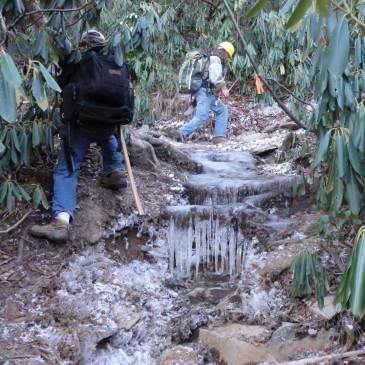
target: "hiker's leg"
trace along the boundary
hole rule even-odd
[[[225,137],[227,133],[228,117],[228,110],[226,106],[222,101],[218,99],[216,103],[212,103],[211,110],[216,114],[213,137],[223,136]]]
[[[68,169],[65,157],[65,150],[63,144],[58,156],[58,161],[54,170],[54,192],[52,204],[52,212],[54,217],[61,212],[69,213],[72,218],[76,207],[77,197],[77,182],[82,160],[89,146],[90,142],[88,138],[79,133],[75,132],[72,144],[75,154],[73,158],[75,168],[75,172],[71,173]]]
[[[103,171],[103,175],[107,175],[116,170],[125,170],[124,164],[124,160],[122,154],[118,149],[118,143],[117,139],[115,135],[111,135],[103,140],[98,141],[98,143],[101,148]]]
[[[196,114],[190,121],[180,128],[180,130],[186,138],[193,133],[198,127],[205,123],[209,115],[210,108],[213,100],[214,100],[214,96],[211,94],[210,90],[205,88],[200,88],[195,96],[197,103],[196,110]]]

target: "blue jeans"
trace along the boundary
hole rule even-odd
[[[59,212],[66,212],[73,217],[76,208],[77,200],[76,195],[78,178],[81,163],[89,147],[92,142],[97,142],[101,149],[103,170],[103,174],[107,175],[116,170],[124,170],[123,157],[120,151],[118,151],[118,141],[114,134],[103,138],[94,138],[84,134],[79,130],[75,131],[72,144],[75,154],[73,158],[75,169],[75,173],[70,173],[68,169],[65,157],[65,152],[63,144],[58,156],[58,161],[54,170],[54,191],[52,205],[52,213],[54,218]]]
[[[197,102],[196,113],[194,117],[190,121],[180,128],[180,130],[186,138],[189,136],[208,119],[209,113],[211,109],[216,115],[213,137],[222,136],[226,136],[227,127],[228,121],[228,112],[227,108],[223,102],[215,97],[212,93],[210,89],[204,88],[200,88],[195,95],[195,98]]]

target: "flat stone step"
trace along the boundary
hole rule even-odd
[[[244,179],[230,178],[206,174],[201,174],[197,175],[193,175],[185,185],[186,193],[191,204],[201,204],[205,205],[212,204],[226,204],[244,202],[247,197],[254,195],[259,195],[265,193],[272,192],[276,196],[281,196],[285,198],[290,198],[294,196],[298,185],[302,183],[302,179],[297,176],[279,176],[277,177],[257,175]]]

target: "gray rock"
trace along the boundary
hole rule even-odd
[[[263,337],[269,334],[269,332],[264,326],[253,326],[237,324],[231,324],[226,326],[209,329],[199,329],[199,339],[203,341],[210,349],[212,351],[218,354],[220,363],[221,362],[228,365],[241,365],[256,364],[267,361],[275,361],[275,356],[273,356],[273,350],[266,348],[264,344],[258,343],[258,339]]]
[[[324,319],[329,320],[333,318],[334,316],[340,312],[341,308],[340,304],[335,305],[333,304],[334,296],[328,296],[324,298],[324,307],[321,309],[319,309],[318,304],[317,302],[310,307],[309,310],[310,312],[319,316]]]
[[[292,341],[296,339],[295,338],[296,334],[295,333],[297,326],[295,323],[283,322],[282,326],[275,330],[272,335],[270,339],[267,343],[267,346],[272,347],[277,347],[288,341]]]

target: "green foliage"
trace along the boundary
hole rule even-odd
[[[365,280],[365,226],[362,226],[359,230],[356,237],[354,246],[349,259],[334,301],[334,304],[341,303],[343,310],[350,310],[358,318],[363,318],[365,311],[365,298],[364,294]]]
[[[0,184],[0,206],[7,209],[11,214],[16,208],[16,201],[25,201],[29,203],[35,210],[40,204],[46,209],[50,208],[47,199],[41,186],[37,185],[28,187],[30,189],[26,189],[17,183],[11,180],[7,180]]]
[[[29,61],[28,66],[29,68],[23,80],[22,79],[16,66],[9,54],[3,50],[0,53],[0,95],[3,96],[0,100],[0,116],[6,121],[10,123],[15,122],[17,115],[17,107],[21,106],[21,101],[28,99],[25,90],[30,90],[38,105],[42,110],[46,110],[48,107],[48,97],[46,93],[46,86],[56,91],[61,92],[60,88],[50,73],[43,64],[38,61]]]
[[[360,29],[357,22],[352,23],[351,29],[347,19],[341,12],[333,10],[328,18],[322,20],[321,37],[311,35],[313,44],[317,48],[314,54],[313,73],[315,80],[314,96],[317,101],[318,105],[311,118],[311,126],[317,130],[321,141],[312,165],[312,170],[317,170],[321,173],[320,180],[320,188],[317,195],[320,207],[335,214],[340,213],[345,203],[353,214],[362,216],[364,213],[361,209],[364,199],[363,195],[365,172],[363,165],[364,145],[364,128],[362,120],[364,115],[363,101],[359,97],[362,91],[361,85],[364,83],[362,66],[365,59],[365,47],[362,46],[363,40],[360,35]],[[349,50],[355,48],[355,53]],[[312,16],[311,22],[316,21]]]
[[[177,70],[186,53],[192,49],[208,52],[221,41],[231,41],[237,50],[227,72],[227,79],[241,78],[241,92],[253,95],[258,101],[273,102],[269,94],[256,95],[253,85],[255,77],[250,60],[242,46],[224,3],[219,1],[216,5],[206,2],[189,0],[182,2],[172,0],[155,2],[109,1],[38,1],[39,13],[27,13],[21,1],[1,0],[2,18],[6,23],[0,45],[0,116],[6,122],[15,125],[22,142],[17,146],[14,136],[6,143],[0,139],[1,169],[12,169],[17,165],[32,163],[37,156],[36,147],[43,144],[50,146],[51,133],[41,130],[45,119],[38,119],[36,124],[24,117],[35,105],[47,113],[56,100],[55,93],[60,91],[55,79],[59,60],[64,59],[77,62],[82,54],[79,45],[80,34],[85,30],[96,27],[106,35],[107,43],[105,51],[113,54],[117,63],[127,59],[136,75],[136,123],[150,124],[156,119],[153,97],[157,92],[171,98],[177,91]],[[365,149],[362,96],[365,91],[365,73],[364,3],[355,0],[348,9],[330,0],[288,0],[284,5],[279,1],[229,0],[247,40],[249,53],[259,62],[260,71],[266,77],[289,87],[297,97],[306,98],[311,88],[317,106],[310,118],[309,126],[322,140],[312,169],[322,174],[319,198],[322,206],[340,212],[343,204],[348,204],[353,213],[360,214],[363,201],[364,172],[362,166]],[[289,99],[292,112],[304,121],[309,113],[293,99]],[[283,98],[287,97],[277,83],[272,86]],[[23,157],[21,151],[31,144],[33,149]]]
[[[318,221],[316,225],[316,229],[313,235],[314,236],[320,237],[325,239],[327,243],[328,247],[332,247],[335,240],[342,242],[344,241],[346,237],[353,228],[361,224],[361,220],[349,210],[335,214],[328,215],[328,214],[323,215]]]
[[[348,64],[350,41],[349,39],[350,35],[347,20],[345,17],[338,16],[339,20],[335,22],[333,32],[330,39],[329,38],[328,54],[327,58],[328,62],[327,67],[328,71],[332,78],[336,78],[341,76],[344,72]]]
[[[302,295],[308,295],[314,293],[318,302],[319,308],[322,309],[324,304],[324,298],[329,288],[327,276],[325,268],[320,263],[313,253],[306,249],[301,252],[298,256],[296,256],[292,264],[291,269],[293,273],[293,279],[292,296],[294,297]]]
[[[27,99],[34,99],[44,111],[47,107],[47,102],[57,88],[51,77],[55,75],[55,69],[60,59],[67,57],[69,61],[77,61],[80,56],[78,44],[81,32],[92,27],[97,27],[107,35],[106,52],[113,52],[118,64],[126,57],[136,72],[138,88],[146,89],[151,93],[161,88],[169,98],[177,91],[177,78],[176,71],[185,54],[193,48],[208,52],[221,41],[231,41],[235,45],[236,53],[226,77],[247,80],[242,86],[242,92],[252,94],[252,82],[254,78],[250,62],[238,40],[224,4],[220,3],[215,7],[205,2],[186,1],[178,4],[173,1],[167,1],[156,3],[137,3],[130,1],[122,1],[117,4],[106,1],[99,1],[86,6],[86,0],[80,2],[71,0],[67,3],[54,1],[52,5],[53,12],[46,11],[49,4],[45,1],[38,1],[48,22],[44,27],[38,27],[31,15],[19,17],[19,8],[9,0],[4,0],[3,14],[11,25],[9,28],[18,30],[16,37],[6,36],[6,43],[10,55],[15,61],[16,66],[20,72],[24,64],[39,62],[39,66],[30,73],[19,72]],[[281,2],[271,2],[260,18],[249,23],[242,22],[242,27],[249,27],[248,41],[250,52],[262,61],[262,72],[283,81],[300,85],[302,90],[310,84],[307,69],[301,66],[301,43],[284,30],[285,18],[277,16],[272,10],[277,10]],[[237,13],[245,13],[252,4],[251,0],[242,0],[238,2],[231,1]],[[136,110],[136,120],[148,120],[151,107]],[[15,99],[7,104],[8,110],[5,120],[14,121],[14,108],[16,104]],[[272,101],[266,92],[261,98],[265,101]],[[152,105],[152,96],[145,101]],[[68,12],[56,12],[68,8]],[[47,74],[43,70],[53,71]],[[29,85],[25,88],[26,79]]]
[[[287,29],[288,28],[292,28],[302,19],[306,12],[312,4],[312,0],[299,0],[299,1],[291,15],[286,24]]]
[[[313,83],[313,97],[317,106],[311,114],[308,125],[311,130],[316,133],[319,139],[319,145],[312,164],[312,174],[319,173],[320,178],[317,198],[321,208],[330,212],[320,219],[317,225],[317,234],[326,239],[330,246],[336,240],[344,240],[346,235],[364,219],[364,162],[365,148],[364,137],[365,51],[365,25],[364,21],[365,5],[362,0],[347,2],[324,0],[288,0],[278,14],[290,16],[284,25],[300,38],[303,46],[297,53],[302,61],[297,65],[306,76],[302,79]],[[365,228],[362,226],[356,237],[356,241],[338,291],[335,302],[342,303],[343,309],[350,309],[356,317],[362,318],[365,312],[364,282],[365,278]],[[293,295],[308,294],[315,291],[319,305],[323,305],[323,297],[327,288],[327,282],[324,270],[312,254],[306,251],[295,259],[293,266],[294,276]],[[250,18],[269,5],[268,1],[258,0],[248,13]],[[296,109],[296,114],[302,117],[306,114],[301,109]],[[289,84],[299,86],[299,82],[294,78]],[[294,53],[288,52],[286,57],[292,57]],[[310,85],[303,83],[304,90]]]
[[[1,13],[2,31],[0,38],[0,150],[0,182],[3,195],[2,205],[11,212],[14,208],[16,200],[24,200],[24,196],[20,192],[21,186],[13,182],[19,167],[33,165],[40,157],[39,149],[44,146],[53,150],[53,137],[59,126],[58,106],[56,93],[61,91],[55,79],[58,71],[58,64],[61,59],[77,62],[81,56],[79,41],[82,31],[95,27],[104,32],[108,41],[104,51],[114,54],[116,62],[120,64],[127,55],[139,54],[146,59],[150,58],[149,63],[141,72],[146,74],[150,84],[149,93],[158,78],[152,78],[153,73],[152,64],[156,64],[158,49],[156,41],[162,29],[160,19],[152,4],[121,1],[116,4],[111,1],[54,1],[50,2],[41,0],[33,4],[36,11],[25,10],[22,1],[0,0]],[[37,185],[31,192],[33,207],[38,207],[41,203],[45,208],[48,204],[41,187]],[[142,107],[137,109],[136,120],[146,115],[150,122],[154,116],[150,106],[150,99],[146,100],[142,94]],[[152,62],[151,55],[155,57]]]
[[[312,154],[311,153],[311,147],[308,141],[304,141],[304,143],[300,145],[294,147],[287,151],[280,151],[276,152],[275,156],[275,160],[277,163],[281,163],[303,156]],[[293,137],[293,146],[295,143],[295,138],[297,138],[298,137]]]
[[[35,162],[39,159],[39,147],[45,146],[51,150],[54,148],[53,141],[53,133],[57,127],[51,123],[37,120],[33,120],[32,122],[27,122],[22,124],[18,123],[7,124],[3,124],[0,135],[0,173],[4,173],[6,171],[12,171],[21,166],[28,166]]]
[[[4,50],[0,50],[0,117],[4,118],[7,122],[12,122],[16,120],[16,108],[19,103],[16,96],[21,92],[21,78],[17,69],[11,57]]]
[[[15,65],[11,57],[3,50],[0,54],[0,62],[2,73],[7,82],[16,87],[20,87],[21,83],[21,78]]]
[[[139,53],[157,56],[158,47],[156,41],[160,34],[162,29],[161,21],[153,6],[146,3],[135,4],[130,1],[124,1],[114,4],[109,1],[88,2],[71,0],[66,3],[55,1],[50,5],[48,1],[39,1],[38,21],[40,13],[46,18],[47,23],[40,25],[30,12],[20,15],[19,10],[11,1],[3,0],[2,14],[9,22],[7,32],[3,43],[5,47],[0,49],[0,91],[3,103],[0,109],[0,116],[9,122],[15,122],[20,101],[18,88],[23,87],[22,97],[27,100],[34,100],[42,110],[46,110],[53,93],[60,90],[54,79],[59,60],[66,59],[77,62],[80,58],[80,49],[78,43],[82,32],[86,29],[97,27],[106,34],[108,42],[105,51],[113,54],[117,63],[121,64],[126,55],[135,51]],[[16,29],[16,37],[11,33]],[[47,10],[51,6],[52,11]]]
[[[308,59],[311,50],[307,50],[307,55],[303,56],[307,42],[307,37],[304,28],[294,36],[285,28],[285,23],[287,19],[287,15],[279,15],[277,7],[272,6],[265,11],[261,11],[260,15],[248,21],[249,31],[245,36],[249,51],[258,64],[259,69],[263,76],[269,80],[273,79],[277,83],[272,83],[272,87],[279,96],[286,97],[278,84],[291,85],[295,91],[297,97],[304,98],[306,91],[310,86],[311,78],[310,69]],[[232,63],[232,71],[236,74],[241,75],[245,79],[249,76],[254,77],[252,66],[246,54],[242,57],[242,52],[238,52]],[[260,96],[256,95],[256,100],[268,103],[272,103],[272,98],[270,94],[266,92]],[[242,93],[253,94],[252,82],[243,84]]]
[[[9,176],[8,179],[0,179],[0,205],[11,212],[16,208],[16,201],[20,202],[25,201],[27,202],[32,201],[32,206],[35,210],[41,203],[44,208],[48,209],[48,202],[41,186],[23,187],[15,181],[10,178],[10,176],[15,176],[18,169],[23,166],[29,166],[37,161],[40,157],[39,148],[44,146],[52,151],[54,147],[53,133],[58,127],[50,122],[35,119],[24,123],[15,122],[10,124],[4,123],[0,123],[1,127],[0,140],[0,174]]]
[[[312,164],[312,170],[319,166],[320,162],[324,160],[324,165],[322,166],[321,187],[318,193],[318,200],[322,208],[326,210],[331,210],[332,213],[338,213],[345,201],[347,203],[350,211],[356,215],[360,213],[361,203],[363,198],[361,193],[365,186],[365,170],[359,157],[359,151],[356,149],[353,137],[349,130],[341,127],[328,130],[322,139],[315,159]]]
[[[247,18],[245,19],[249,19],[255,16],[259,11],[263,9],[267,2],[267,0],[258,0],[254,5],[247,13],[245,17]]]
[[[46,209],[49,209],[49,205],[43,190],[41,186],[37,185],[34,189],[33,191],[32,200],[32,205],[35,210],[40,204]]]

